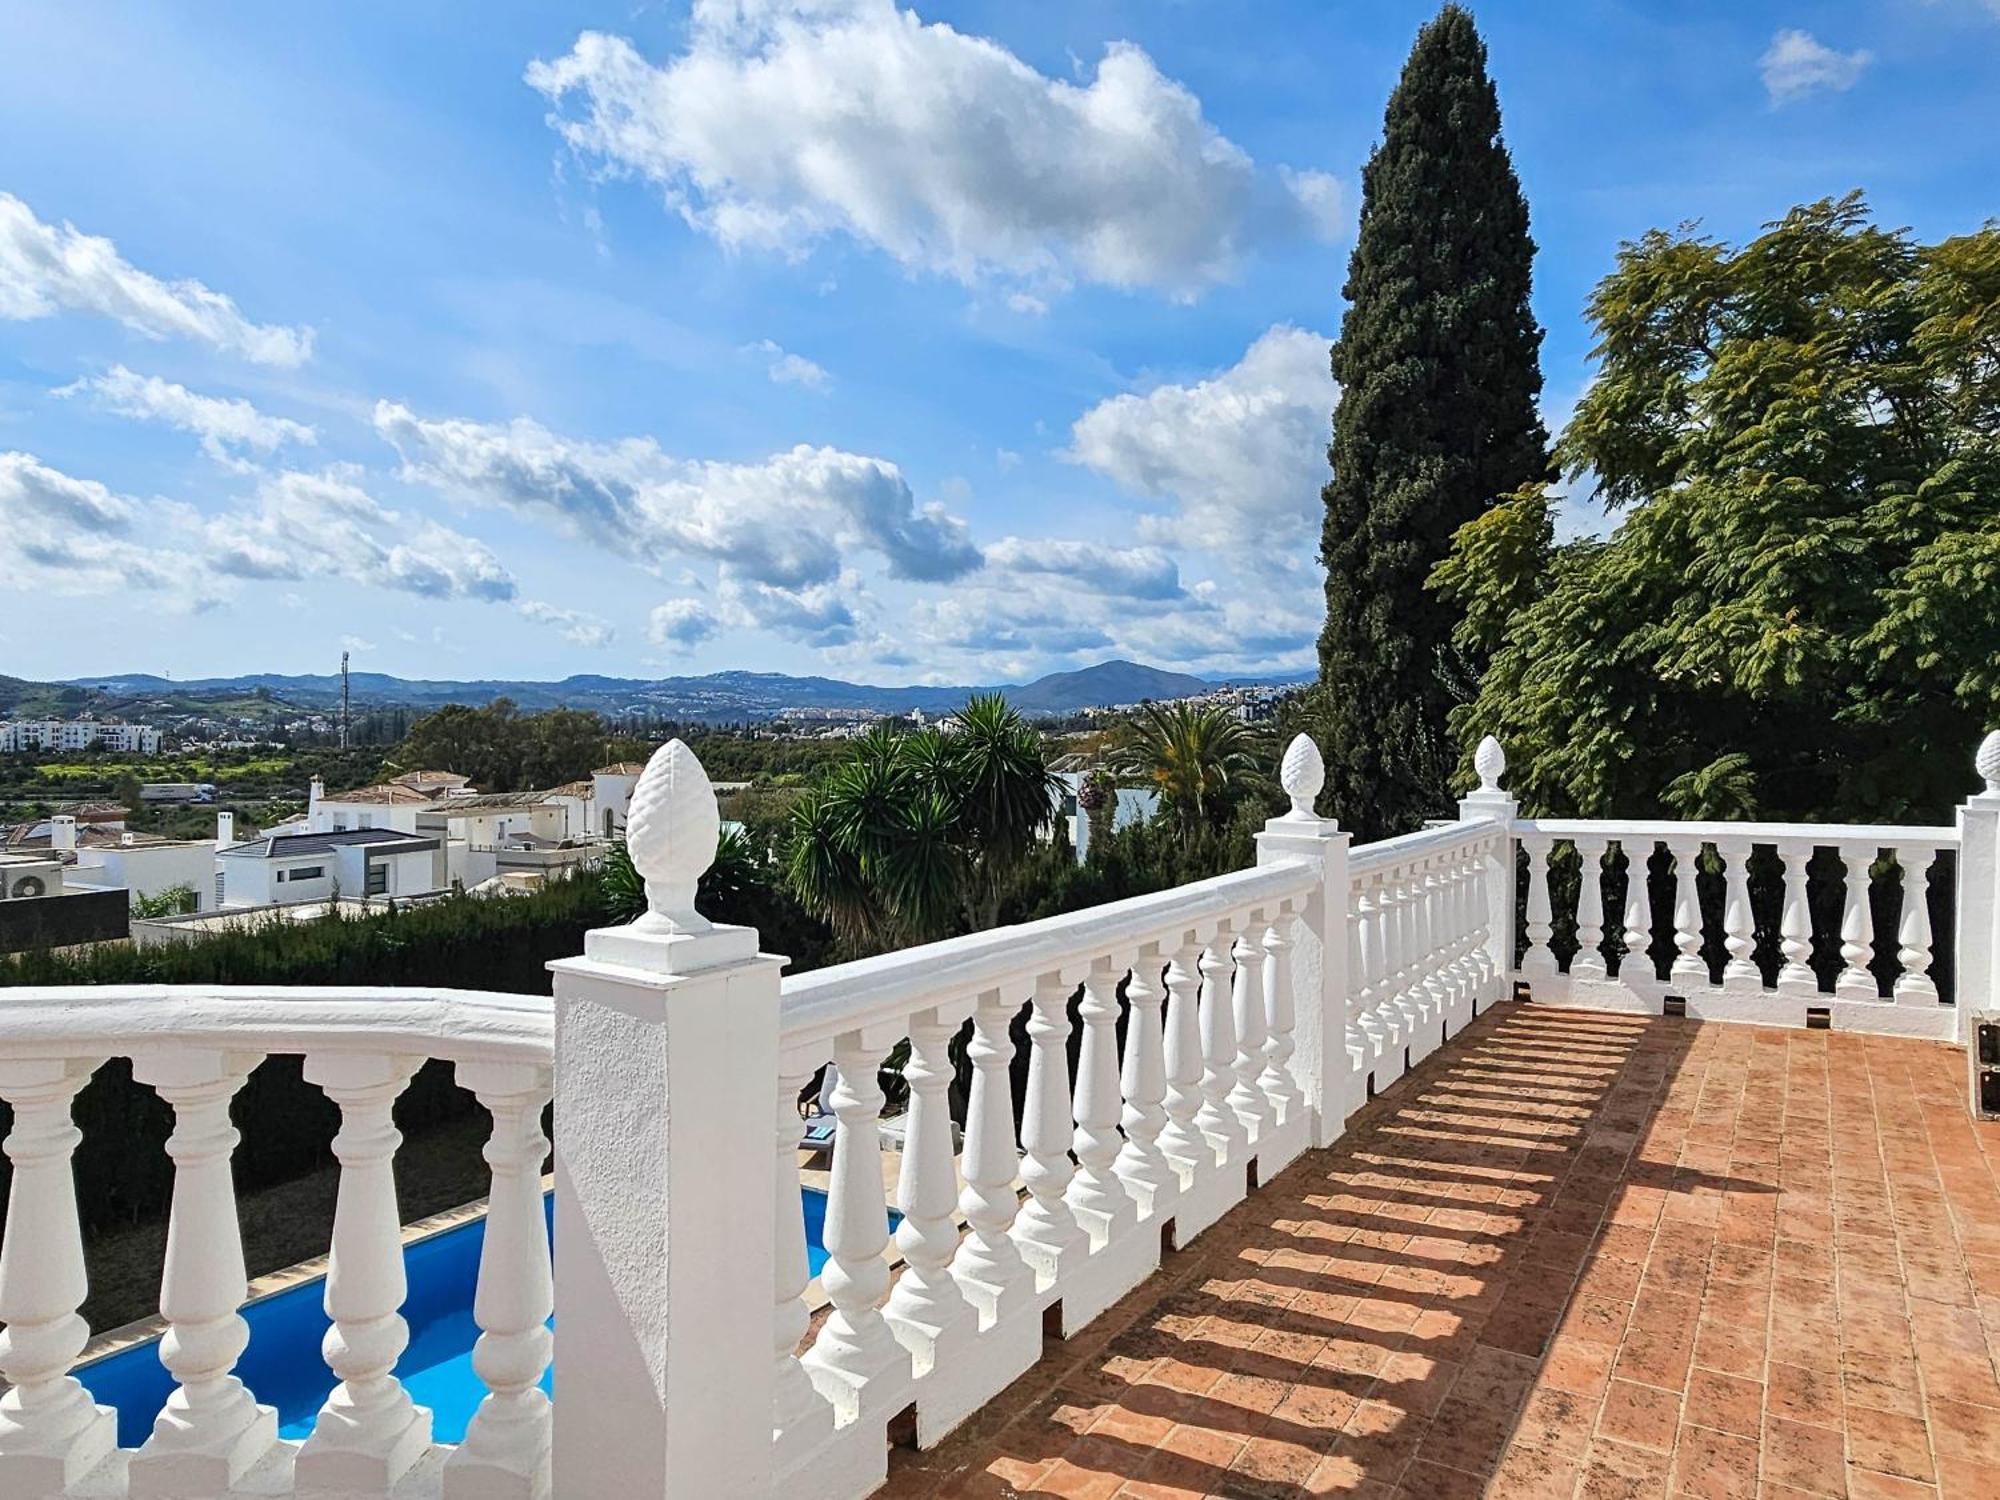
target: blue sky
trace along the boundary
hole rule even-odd
[[[739,667],[895,681],[1003,681],[1119,655],[1211,673],[1305,666],[1319,619],[1317,495],[1332,386],[1324,363],[1358,211],[1358,175],[1425,5],[1159,0],[894,4],[889,0],[703,0],[656,4],[74,4],[0,10],[0,671],[29,676],[329,670],[347,644],[361,667],[416,676],[658,675]],[[1557,425],[1590,375],[1581,306],[1624,238],[1689,219],[1736,238],[1795,203],[1861,186],[1883,220],[1934,237],[1971,230],[2000,208],[2000,0],[1692,4],[1489,4],[1478,11],[1534,223],[1549,418]]]

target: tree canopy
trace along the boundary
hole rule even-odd
[[[1686,227],[1629,242],[1589,303],[1601,369],[1557,448],[1569,481],[1595,489],[1620,522],[1609,538],[1554,542],[1551,496],[1532,485],[1461,527],[1432,587],[1461,611],[1458,644],[1492,657],[1476,698],[1453,714],[1454,735],[1466,751],[1488,731],[1506,744],[1515,787],[1536,811],[1901,820],[1941,817],[1965,789],[1967,756],[1984,727],[2000,719],[2000,226],[1926,245],[1874,224],[1859,194],[1799,207],[1738,248]]]
[[[1477,639],[1453,634],[1460,614],[1448,597],[1424,593],[1423,580],[1448,550],[1452,533],[1502,495],[1548,477],[1547,437],[1538,413],[1540,331],[1529,304],[1533,252],[1526,204],[1501,135],[1500,112],[1482,41],[1467,11],[1449,4],[1420,33],[1387,108],[1382,140],[1364,169],[1360,228],[1343,291],[1349,304],[1331,360],[1340,395],[1334,416],[1321,559],[1328,572],[1315,729],[1326,756],[1328,808],[1363,839],[1404,831],[1449,807],[1448,711],[1470,694],[1478,668]]]

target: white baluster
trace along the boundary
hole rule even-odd
[[[1469,951],[1474,981],[1474,1013],[1478,1008],[1478,1001],[1488,995],[1504,993],[1504,982],[1493,962],[1489,914],[1488,865],[1491,840],[1483,840],[1468,850],[1469,872],[1467,899],[1469,905],[1468,928]]]
[[[1064,1197],[1074,1172],[1070,1157],[1073,1127],[1066,1044],[1069,1028],[1067,1004],[1073,986],[1059,974],[1049,973],[1036,979],[1028,1031],[1031,1046],[1022,1135],[1025,1160],[1020,1174],[1030,1196],[1015,1220],[1013,1235],[1022,1254],[1036,1274],[1038,1287],[1047,1289],[1060,1274],[1064,1265],[1088,1250],[1087,1236]]]
[[[979,1312],[981,1327],[989,1327],[1016,1302],[1032,1294],[1035,1280],[1010,1234],[1019,1206],[1015,1183],[1019,1168],[1009,1066],[1013,1053],[1009,1029],[1016,1008],[997,990],[981,995],[973,1016],[973,1036],[967,1053],[973,1069],[963,1153],[964,1184],[959,1205],[970,1229],[953,1262],[953,1273]]]
[[[1349,926],[1347,991],[1345,1009],[1346,1042],[1356,1070],[1365,1074],[1369,1064],[1379,1053],[1378,1034],[1369,1011],[1369,941],[1373,914],[1370,908],[1370,882],[1363,876],[1350,880],[1348,920]]]
[[[1291,956],[1294,945],[1289,933],[1297,919],[1294,901],[1286,900],[1263,935],[1266,1027],[1265,1064],[1258,1083],[1272,1107],[1274,1118],[1289,1127],[1303,1118],[1304,1097],[1289,1069],[1294,1052],[1296,1023]]]
[[[1548,859],[1554,840],[1546,834],[1528,833],[1521,836],[1521,844],[1527,856],[1526,947],[1520,963],[1520,972],[1531,978],[1553,976],[1559,971],[1549,943],[1553,931],[1551,902],[1548,886]]]
[[[1480,982],[1474,949],[1473,929],[1475,922],[1472,899],[1475,874],[1470,851],[1462,848],[1449,858],[1445,872],[1450,954],[1449,981],[1454,993],[1454,1003],[1468,1010],[1477,999]]]
[[[1263,1049],[1268,1036],[1265,1018],[1264,978],[1265,955],[1260,938],[1265,925],[1261,911],[1252,911],[1231,948],[1235,966],[1232,982],[1232,1013],[1236,1034],[1236,1050],[1228,1099],[1249,1143],[1253,1144],[1268,1134],[1273,1122],[1268,1101],[1258,1083],[1263,1067]]]
[[[1202,978],[1200,1013],[1204,1069],[1201,1082],[1202,1102],[1195,1123],[1223,1160],[1242,1161],[1247,1153],[1247,1135],[1227,1098],[1234,1081],[1235,1039],[1229,984],[1233,971],[1229,955],[1233,936],[1230,922],[1222,922],[1214,939],[1204,947],[1198,964]]]
[[[1818,980],[1809,963],[1812,950],[1812,921],[1808,893],[1808,867],[1815,853],[1813,845],[1788,844],[1779,846],[1785,867],[1783,904],[1780,931],[1784,960],[1779,973],[1777,986],[1780,992],[1797,997],[1813,996],[1819,992]]]
[[[913,1374],[923,1376],[976,1328],[977,1315],[948,1268],[960,1241],[954,1213],[957,1193],[947,1091],[953,1073],[948,1044],[957,1028],[956,1019],[933,1008],[913,1017],[910,1028],[911,1053],[904,1075],[910,1087],[909,1117],[896,1198],[904,1217],[894,1236],[906,1268],[895,1284],[883,1314],[900,1342],[913,1354]]]
[[[1748,839],[1730,839],[1716,841],[1716,849],[1725,866],[1725,903],[1724,916],[1725,946],[1730,956],[1725,965],[1722,982],[1725,991],[1758,993],[1763,987],[1761,972],[1754,961],[1754,918],[1748,889],[1748,866],[1752,845]]]
[[[1710,981],[1709,968],[1700,953],[1702,941],[1700,908],[1697,879],[1701,842],[1679,839],[1668,842],[1675,862],[1676,893],[1673,915],[1677,953],[1671,965],[1670,982],[1678,988],[1706,986]]]
[[[1425,1051],[1432,1034],[1430,1023],[1441,1009],[1443,996],[1436,990],[1435,911],[1431,901],[1431,880],[1428,861],[1419,860],[1410,870],[1407,888],[1409,896],[1408,917],[1409,949],[1412,959],[1409,993],[1413,1012],[1412,1038],[1419,1054]]]
[[[1396,1015],[1399,1040],[1407,1046],[1415,1037],[1421,1017],[1420,983],[1422,973],[1417,926],[1416,876],[1413,869],[1403,869],[1392,873],[1388,881],[1392,892],[1391,918],[1392,940],[1389,950],[1395,962],[1390,1001]]]
[[[1576,916],[1578,949],[1571,959],[1569,972],[1573,978],[1601,979],[1607,976],[1608,968],[1602,949],[1604,935],[1602,877],[1606,841],[1602,836],[1586,835],[1573,840],[1579,862],[1580,882]]]
[[[1870,897],[1870,868],[1877,851],[1871,846],[1842,843],[1840,853],[1845,866],[1845,901],[1841,929],[1841,955],[1844,965],[1836,979],[1834,995],[1845,1000],[1879,1000],[1879,986],[1868,965],[1872,962],[1874,933]]]
[[[1376,887],[1377,917],[1382,936],[1381,953],[1382,975],[1375,1013],[1383,1024],[1386,1048],[1399,1049],[1411,1035],[1413,1015],[1405,1000],[1405,985],[1411,968],[1407,937],[1408,903],[1400,874],[1391,870],[1382,874]]]
[[[1387,890],[1378,875],[1369,875],[1357,882],[1359,937],[1350,951],[1361,964],[1362,982],[1357,985],[1356,1021],[1368,1039],[1370,1059],[1379,1058],[1390,1044],[1390,1025],[1384,1013],[1388,959],[1386,948],[1388,929],[1384,906]]]
[[[1155,1217],[1159,1208],[1178,1188],[1180,1179],[1163,1152],[1160,1139],[1169,1117],[1163,1103],[1167,1088],[1162,1017],[1163,994],[1160,983],[1163,960],[1156,945],[1146,945],[1132,961],[1126,991],[1128,1022],[1121,1077],[1124,1141],[1114,1166],[1144,1217]]]
[[[836,1038],[833,1058],[838,1077],[829,1101],[837,1120],[822,1241],[829,1257],[820,1278],[833,1308],[802,1363],[818,1391],[834,1406],[836,1425],[846,1427],[876,1402],[889,1378],[907,1373],[909,1360],[879,1310],[890,1283],[885,1254],[889,1239],[881,1166],[880,1115],[884,1100],[876,1074],[881,1050],[862,1031],[849,1031]]]
[[[553,1285],[541,1169],[550,1151],[541,1116],[553,1093],[553,1069],[521,1063],[471,1062],[457,1065],[456,1078],[492,1116],[492,1131],[483,1153],[491,1171],[490,1198],[474,1298],[474,1317],[482,1331],[473,1350],[473,1365],[488,1390],[444,1470],[444,1496],[449,1500],[540,1500],[550,1493],[551,1413],[548,1397],[538,1387],[553,1354],[553,1337],[546,1324],[553,1311]]]
[[[1198,1010],[1200,947],[1192,933],[1186,935],[1167,968],[1165,982],[1169,1000],[1165,1022],[1166,1121],[1160,1133],[1160,1149],[1184,1186],[1191,1183],[1198,1167],[1215,1165],[1214,1152],[1195,1122],[1201,1105],[1202,1049]]]
[[[1422,863],[1417,883],[1420,943],[1423,955],[1421,983],[1427,1006],[1426,1023],[1440,1023],[1451,1001],[1449,900],[1442,860],[1435,857]],[[1432,1049],[1442,1038],[1442,1025],[1428,1024],[1422,1034],[1425,1052]]]
[[[1621,929],[1622,952],[1617,976],[1628,985],[1657,982],[1657,970],[1650,951],[1653,939],[1653,924],[1649,885],[1649,866],[1654,847],[1653,840],[1625,837],[1619,840],[1626,863],[1626,890]]]
[[[44,1061],[0,1059],[0,1096],[14,1109],[14,1125],[3,1146],[14,1170],[0,1256],[0,1373],[10,1388],[0,1395],[0,1493],[36,1497],[61,1493],[107,1457],[116,1445],[116,1413],[98,1405],[68,1371],[89,1338],[89,1328],[77,1311],[88,1292],[71,1161],[81,1136],[71,1120],[71,1102],[97,1066],[96,1060]]]
[[[775,1115],[774,1268],[773,1345],[773,1429],[780,1473],[789,1472],[813,1443],[832,1432],[832,1408],[816,1391],[798,1356],[798,1347],[808,1331],[811,1317],[802,1298],[811,1278],[797,1153],[805,1130],[798,1099],[817,1069],[794,1057],[786,1060],[777,1082]]]
[[[1937,1004],[1938,990],[1928,971],[1931,965],[1933,936],[1928,904],[1928,872],[1937,851],[1933,847],[1905,846],[1896,852],[1904,873],[1903,904],[1899,926],[1899,961],[1903,970],[1893,986],[1893,997],[1898,1003]]]
[[[129,1465],[130,1493],[136,1497],[181,1497],[202,1500],[226,1491],[270,1453],[277,1435],[275,1410],[258,1404],[233,1371],[250,1337],[240,1310],[248,1290],[231,1170],[231,1157],[238,1138],[229,1118],[229,1104],[258,1060],[255,1056],[175,1048],[139,1053],[133,1059],[134,1078],[152,1086],[175,1113],[167,1150],[174,1163],[171,1215],[159,1306],[169,1328],[160,1343],[160,1359],[178,1382],[147,1441]]]
[[[340,1110],[341,1126],[332,1143],[340,1171],[324,1305],[332,1324],[323,1341],[323,1357],[339,1380],[298,1455],[295,1469],[300,1494],[386,1496],[430,1447],[431,1413],[415,1405],[392,1371],[408,1343],[408,1327],[400,1311],[407,1291],[392,1159],[402,1139],[393,1122],[392,1106],[416,1070],[420,1059],[367,1054],[308,1054],[304,1077],[321,1088]]]
[[[1078,1221],[1089,1233],[1093,1246],[1101,1246],[1135,1217],[1135,1204],[1114,1169],[1123,1142],[1119,1130],[1122,1105],[1116,1031],[1118,1013],[1117,985],[1124,972],[1107,957],[1094,960],[1085,981],[1079,1016],[1081,1031],[1072,1147],[1078,1166],[1065,1195]]]

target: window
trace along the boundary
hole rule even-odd
[[[324,878],[324,866],[293,867],[289,872],[288,879],[293,882]],[[280,871],[280,879],[287,878],[286,872]]]
[[[365,894],[369,896],[387,895],[389,870],[387,863],[371,862],[366,866],[365,885]]]

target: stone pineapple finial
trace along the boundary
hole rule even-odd
[[[1291,802],[1289,817],[1299,819],[1315,818],[1314,803],[1324,784],[1325,772],[1322,756],[1311,736],[1301,733],[1294,737],[1283,756],[1280,772],[1281,785]]]
[[[1986,733],[1975,755],[1975,768],[1984,781],[1984,789],[1987,794],[2000,794],[2000,728]]]
[[[1496,737],[1489,734],[1481,740],[1475,751],[1474,763],[1475,769],[1480,778],[1479,791],[1483,793],[1496,793],[1501,791],[1500,780],[1506,769],[1507,763],[1503,748]]]
[[[677,737],[659,748],[650,759],[634,787],[627,818],[627,847],[634,866],[645,881],[650,910],[633,925],[667,933],[692,934],[710,932],[712,924],[694,909],[698,881],[714,861],[719,842],[720,818],[714,790],[697,756]]]

